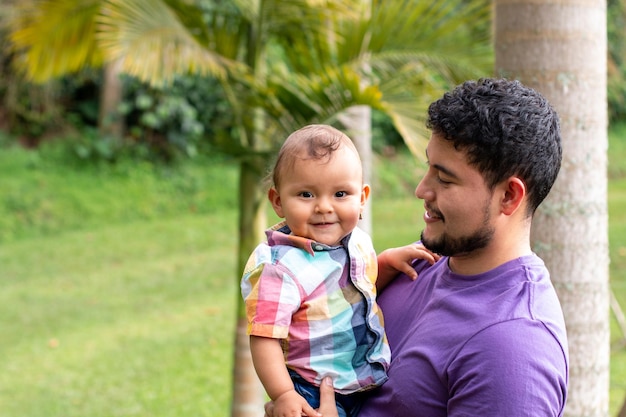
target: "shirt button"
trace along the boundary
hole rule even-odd
[[[323,248],[321,245],[315,245],[314,248],[314,250],[320,251],[324,249]]]

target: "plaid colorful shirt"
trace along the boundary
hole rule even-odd
[[[312,384],[319,385],[324,376],[333,376],[336,392],[347,394],[372,388],[386,381],[390,358],[390,351],[384,331],[382,314],[375,302],[377,269],[376,256],[369,235],[357,228],[343,240],[341,246],[329,246],[301,237],[291,235],[288,226],[283,222],[266,231],[267,243],[260,244],[251,255],[245,268],[241,285],[248,321],[248,333],[252,335],[280,339],[286,365]]]

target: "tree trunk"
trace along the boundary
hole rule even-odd
[[[560,175],[549,197],[540,208],[534,223],[532,237],[534,250],[544,259],[550,271],[563,307],[569,340],[570,362],[569,396],[565,416],[608,416],[610,334],[609,325],[607,164],[606,53],[606,2],[602,0],[575,1],[571,0],[495,0],[496,73],[507,78],[516,78],[543,93],[560,114],[564,153]]]
[[[266,159],[252,156],[242,161],[240,167],[239,194],[239,243],[237,276],[239,281],[248,258],[256,246],[264,240],[264,231],[266,227],[266,197],[263,181],[265,175]],[[264,390],[257,376],[253,365],[249,347],[249,338],[246,334],[247,321],[245,314],[245,307],[239,292],[237,292],[237,325],[234,345],[233,398],[231,410],[232,417],[258,417],[263,416]]]
[[[98,126],[99,132],[104,136],[110,136],[116,138],[122,138],[124,131],[124,123],[118,109],[122,99],[123,89],[122,82],[120,78],[121,60],[117,60],[104,65],[103,82],[101,89]]]
[[[625,398],[621,407],[621,408],[618,413],[617,417],[626,417],[626,398]]]
[[[368,106],[361,105],[350,107],[341,114],[339,119],[344,126],[347,134],[354,142],[362,161],[363,169],[363,179],[366,184],[372,185],[373,171],[372,146],[371,145],[372,138],[371,123],[371,108]],[[359,227],[371,235],[372,231],[372,214],[371,203],[375,190],[373,190],[367,202],[363,211],[363,219],[359,221]]]
[[[361,159],[363,168],[363,182],[372,186],[373,172],[371,107],[363,105],[351,106],[338,116],[340,121],[344,126],[347,134],[354,142]],[[363,229],[368,234],[372,235],[373,230],[372,223],[373,212],[372,211],[372,199],[374,195],[373,189],[362,213],[362,218],[359,222],[359,227]],[[359,4],[361,9],[360,12],[364,21],[371,18],[372,0],[361,0]],[[361,83],[361,87],[365,87],[371,75],[371,67],[367,61],[362,61],[360,65],[363,76]],[[362,45],[366,51],[368,46]],[[331,31],[329,36],[334,36]]]

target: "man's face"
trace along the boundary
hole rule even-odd
[[[492,221],[493,193],[488,187],[479,171],[468,164],[465,152],[456,150],[450,142],[433,133],[427,147],[428,169],[425,175],[418,185],[415,192],[417,197],[424,200],[425,212],[424,217],[425,227],[421,235],[421,241],[431,251],[448,256],[465,255],[485,247],[490,243],[495,231]]]

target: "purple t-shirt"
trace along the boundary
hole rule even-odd
[[[448,258],[444,257],[429,269],[423,260],[415,266],[419,276],[415,282],[404,276],[399,276],[380,295],[378,300],[385,317],[385,326],[392,352],[392,360],[387,383],[370,395],[358,417],[508,416],[562,416],[566,398],[568,378],[568,353],[566,332],[561,308],[543,261],[533,254],[511,261],[483,274],[464,276],[453,273],[448,266]]]

